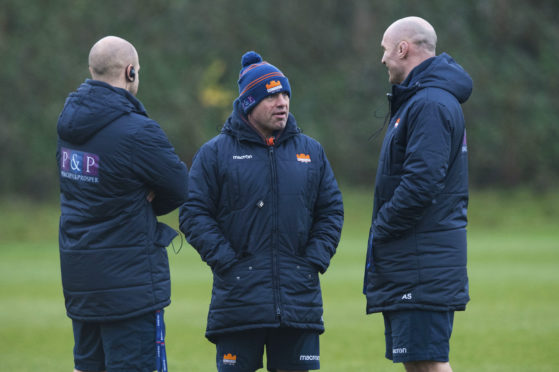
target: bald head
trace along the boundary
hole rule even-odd
[[[129,65],[134,66],[136,71],[139,70],[139,66],[138,55],[133,45],[129,42],[119,37],[113,36],[107,36],[96,42],[91,49],[89,55],[89,68],[93,79],[100,80],[119,87],[125,79],[125,72]]]
[[[403,82],[412,69],[427,59],[435,56],[437,37],[434,29],[428,22],[421,18],[417,17],[407,17],[398,20],[388,27],[384,34],[381,45],[384,50],[383,56],[381,62],[387,67],[389,75],[389,81],[393,84],[399,84]]]
[[[408,17],[397,20],[387,28],[385,35],[390,37],[390,39],[396,43],[400,41],[405,40],[416,46],[421,50],[429,54],[435,55],[437,36],[435,31],[431,24],[425,20],[419,17]]]

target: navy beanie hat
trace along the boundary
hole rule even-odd
[[[239,100],[245,114],[251,111],[261,100],[270,95],[285,91],[291,98],[291,91],[288,79],[284,76],[282,72],[274,66],[262,60],[262,57],[257,53],[253,51],[249,51],[243,55],[241,62],[242,66],[240,71],[238,83],[239,89]]]

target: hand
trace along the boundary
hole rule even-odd
[[[156,195],[155,195],[154,191],[151,191],[150,189],[150,191],[146,197],[147,201],[150,203],[154,200]]]

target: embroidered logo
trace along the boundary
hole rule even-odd
[[[230,365],[235,365],[236,363],[237,356],[230,353],[223,355],[223,364]]]
[[[309,163],[311,162],[310,155],[301,153],[302,154],[296,154],[297,161],[305,163]]]
[[[320,359],[319,355],[300,355],[300,361],[312,361],[316,360],[316,361],[320,360]]]
[[[394,128],[397,128],[399,124],[400,120],[400,118],[398,118],[395,123],[394,126]]]
[[[235,160],[241,160],[252,159],[254,155],[248,154],[245,155],[234,155],[231,157]]]
[[[252,96],[248,96],[242,100],[242,105],[245,109],[251,105],[255,102],[255,100]]]
[[[268,93],[273,93],[278,91],[282,89],[283,88],[280,82],[276,80],[273,80],[266,84],[266,88]]]
[[[98,183],[99,166],[100,160],[99,156],[95,154],[77,151],[65,148],[61,148],[60,169],[61,167],[61,177],[72,179],[83,182]]]

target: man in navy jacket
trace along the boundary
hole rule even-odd
[[[262,366],[263,351],[266,346],[268,369],[277,371],[319,369],[318,335],[324,331],[321,291],[318,274],[326,271],[339,241],[343,222],[343,208],[341,194],[323,149],[318,142],[300,132],[294,117],[289,112],[291,90],[288,79],[277,68],[266,62],[257,53],[249,52],[243,56],[239,82],[239,97],[234,103],[234,109],[219,135],[202,146],[195,158],[190,172],[188,201],[180,210],[180,226],[188,241],[213,271],[213,286],[206,335],[217,347],[217,370],[222,371],[254,371]]]
[[[161,310],[170,303],[170,274],[166,248],[177,234],[173,229],[157,221],[156,216],[168,213],[181,205],[187,197],[187,167],[179,159],[165,134],[157,123],[149,118],[141,102],[135,98],[138,88],[140,67],[137,53],[132,44],[118,37],[108,36],[98,41],[90,50],[89,65],[92,80],[87,80],[68,97],[58,122],[57,160],[60,176],[60,196],[61,210],[59,240],[62,281],[67,313],[73,322],[75,343],[74,354],[76,370],[98,371],[125,370],[150,371],[156,369],[156,318],[162,315]]]
[[[448,54],[435,55],[436,33],[429,23],[419,17],[408,17],[395,22],[386,30],[381,45],[384,50],[382,62],[387,67],[392,90],[390,101],[390,120],[381,151],[376,178],[372,224],[369,238],[364,291],[367,298],[367,313],[383,312],[386,330],[386,357],[396,362],[403,362],[407,371],[452,371],[448,362],[449,343],[455,310],[464,310],[469,299],[466,266],[466,234],[468,194],[468,173],[465,123],[461,107],[472,92],[472,79]]]

